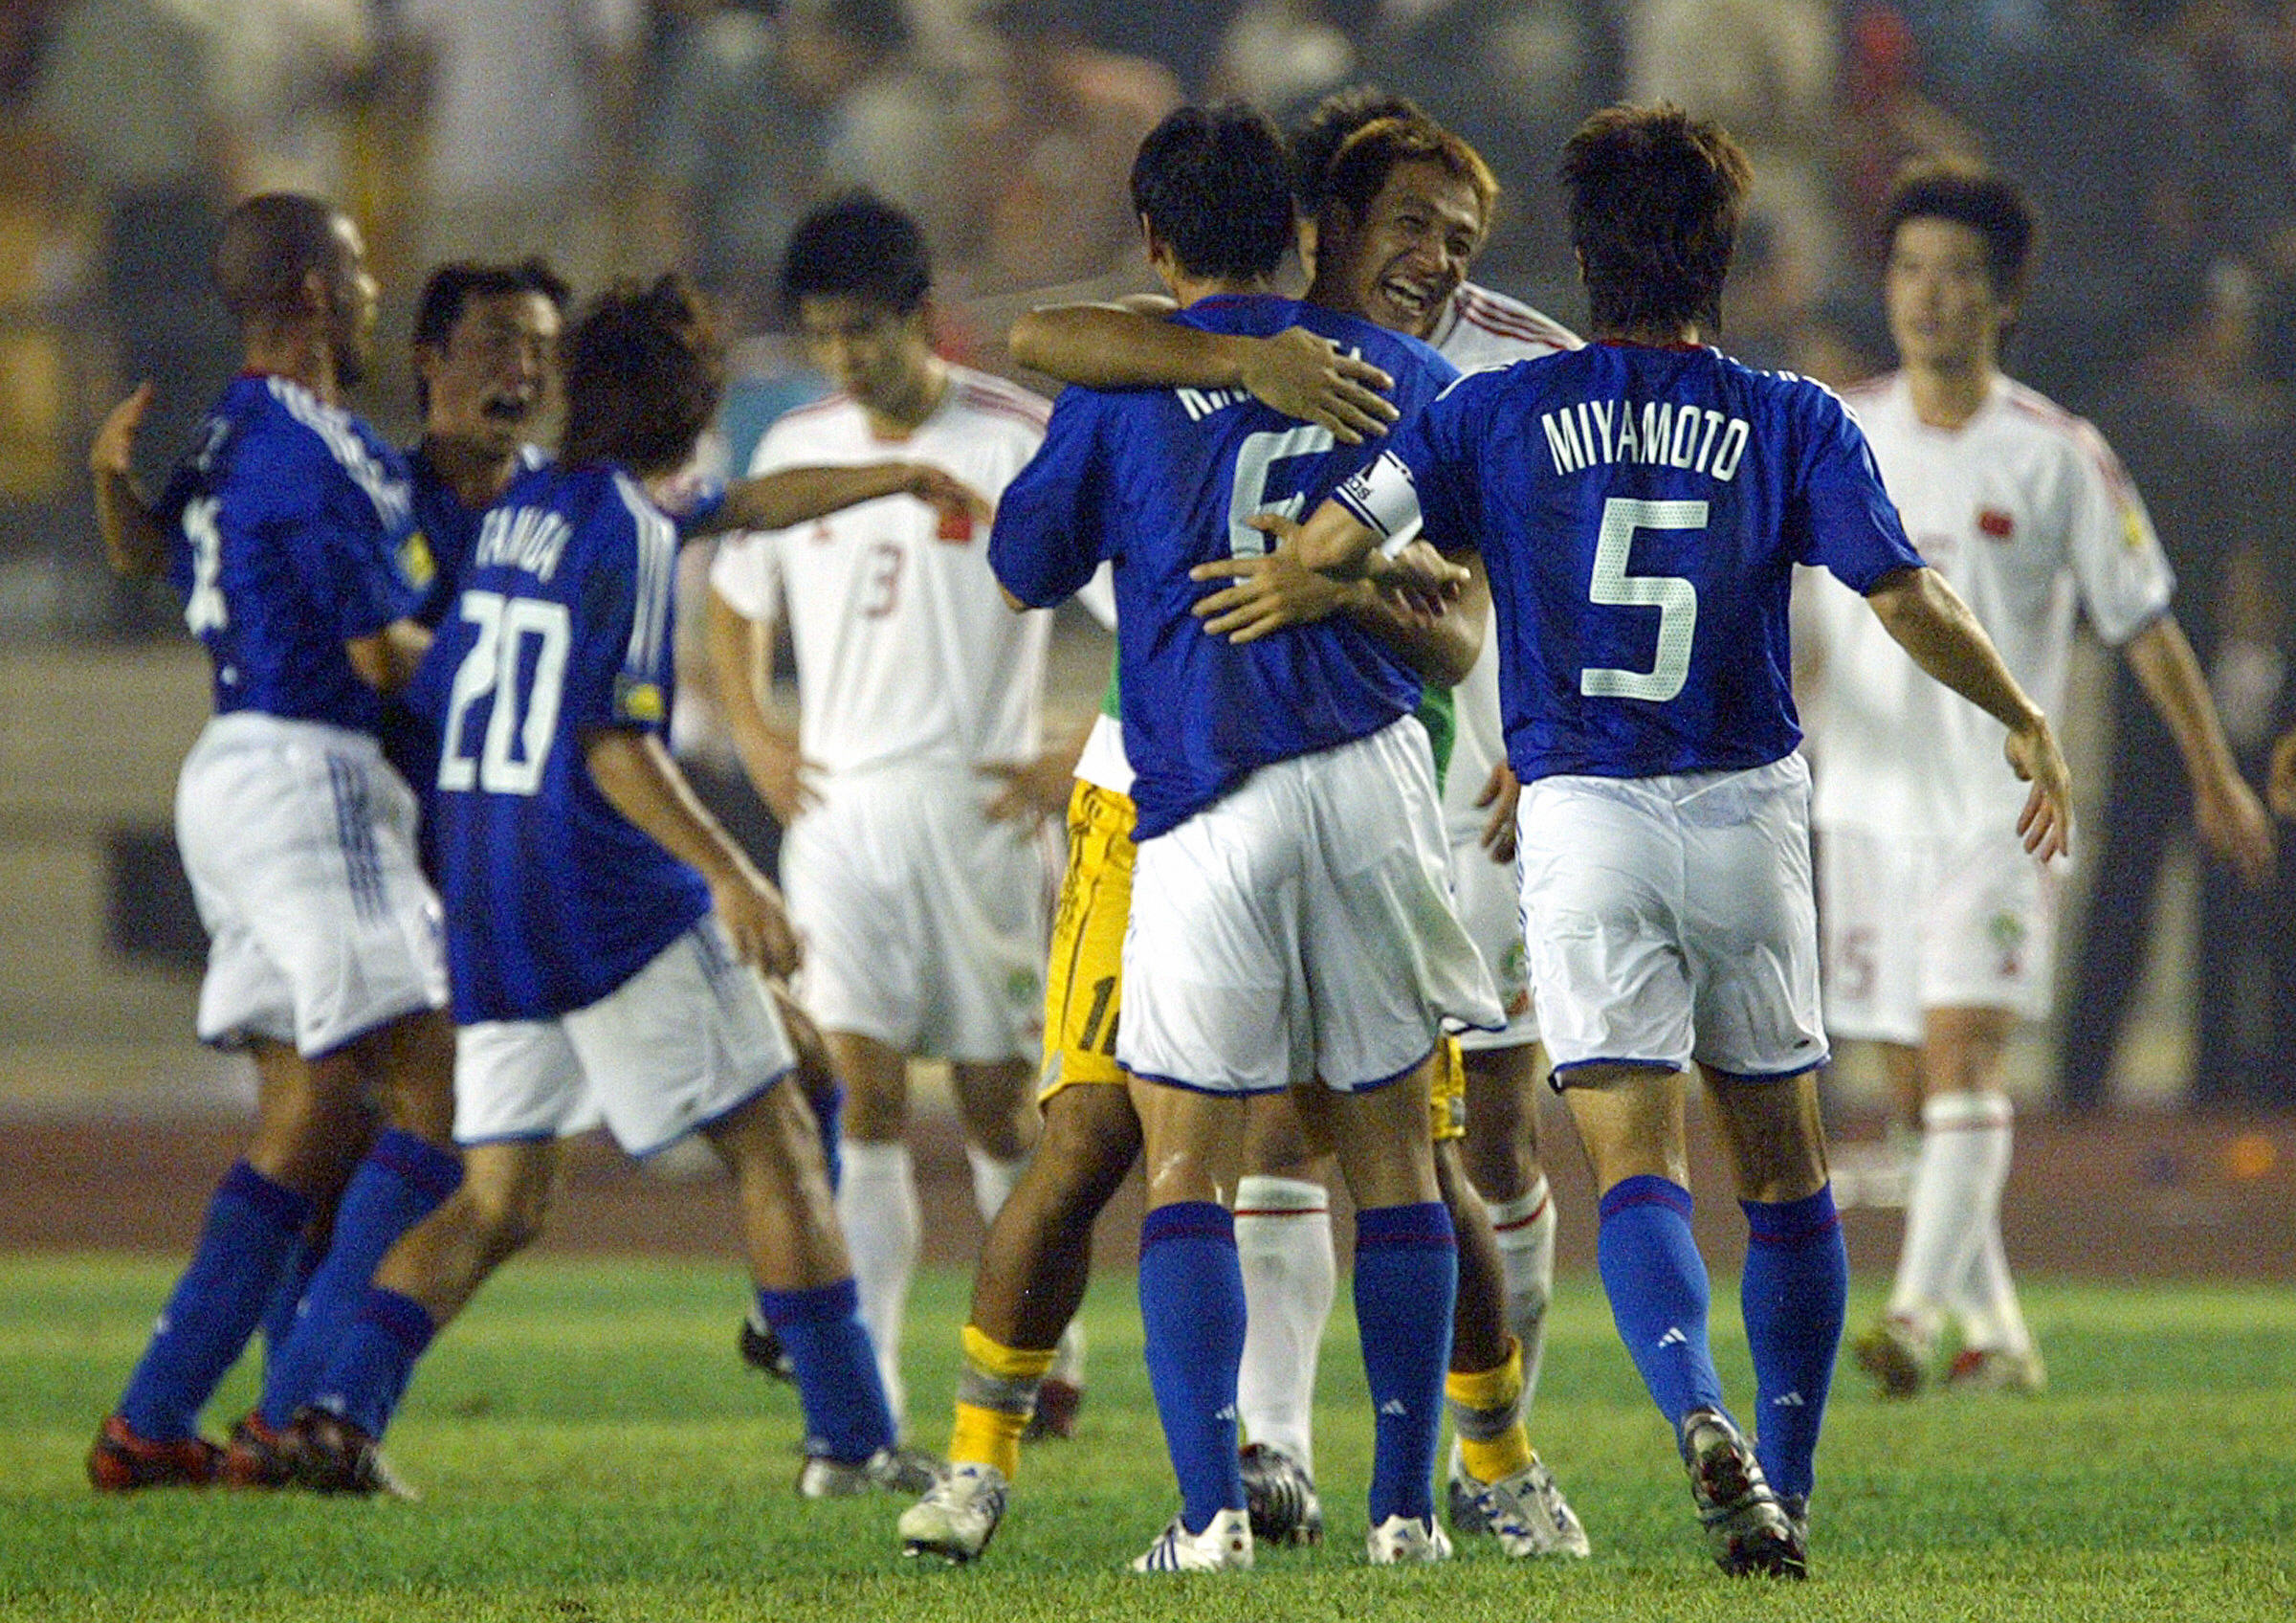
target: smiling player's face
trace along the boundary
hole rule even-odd
[[[418,346],[415,365],[428,389],[425,434],[466,442],[496,456],[508,456],[535,435],[537,425],[551,404],[562,318],[550,300],[537,292],[513,292],[469,296],[444,345]]]
[[[1436,162],[1417,160],[1397,164],[1359,219],[1354,219],[1343,207],[1332,210],[1318,237],[1316,276],[1318,294],[1336,308],[1421,339],[1433,331],[1482,240],[1486,224],[1475,188]]]

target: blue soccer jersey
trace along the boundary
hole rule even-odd
[[[1398,431],[1375,465],[1339,494],[1356,516],[1394,539],[1416,533],[1481,548],[1494,599],[1509,761],[1524,781],[1558,774],[1625,777],[1758,767],[1785,756],[1801,738],[1791,696],[1788,607],[1793,565],[1822,566],[1862,594],[1896,569],[1919,566],[1860,430],[1833,393],[1804,378],[1755,371],[1711,349],[1602,344],[1468,376]]]
[[[380,699],[355,673],[344,644],[375,634],[411,611],[413,598],[401,557],[411,528],[409,482],[399,454],[358,418],[325,403],[300,383],[267,373],[235,377],[203,422],[196,451],[176,469],[154,512],[170,533],[169,579],[184,598],[186,624],[208,649],[213,668],[213,702],[217,714],[247,710],[372,732],[379,722]]]
[[[584,738],[606,726],[665,733],[673,692],[672,633],[677,540],[673,526],[629,476],[607,466],[526,471],[485,516],[454,601],[409,696],[441,732],[433,807],[455,1018],[459,1023],[555,1017],[585,1007],[620,987],[709,909],[703,878],[620,814],[595,787],[585,758]]]
[[[1245,522],[1264,510],[1302,516],[1374,455],[1373,448],[1339,446],[1327,430],[1280,415],[1241,390],[1069,389],[1056,403],[1043,446],[1001,496],[990,542],[991,567],[1012,595],[1035,607],[1056,604],[1083,585],[1104,558],[1115,565],[1125,745],[1135,771],[1136,839],[1152,839],[1225,795],[1258,767],[1363,738],[1415,709],[1420,679],[1372,634],[1339,616],[1239,646],[1203,632],[1190,608],[1212,588],[1189,578],[1191,567],[1231,555],[1264,553],[1269,539]],[[1393,400],[1408,418],[1457,374],[1421,343],[1319,307],[1269,297],[1206,299],[1174,319],[1210,331],[1266,335],[1302,324],[1380,367],[1397,380]]]

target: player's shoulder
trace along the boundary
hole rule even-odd
[[[2064,407],[2033,388],[2004,375],[1998,379],[1996,387],[1997,418],[2003,433],[2021,438],[2055,454],[2095,465],[2102,472],[2117,480],[2121,477],[2118,461],[2102,433],[2092,422]]]
[[[771,421],[760,440],[755,462],[762,462],[771,453],[796,447],[840,442],[867,432],[864,410],[849,391],[836,390],[787,410]]]
[[[1464,367],[1471,361],[1527,359],[1582,347],[1582,341],[1576,333],[1521,300],[1478,284],[1464,281],[1455,291],[1445,322],[1438,329],[1436,347],[1447,355],[1459,350]]]
[[[997,375],[952,364],[948,369],[952,404],[963,414],[979,423],[1042,437],[1051,413],[1051,403],[1040,394]]]

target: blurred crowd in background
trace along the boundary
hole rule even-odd
[[[110,584],[92,540],[81,462],[94,417],[139,377],[162,386],[144,441],[156,483],[236,355],[207,281],[207,241],[229,201],[256,189],[296,186],[342,200],[362,222],[386,293],[380,372],[360,402],[387,430],[412,426],[404,353],[412,299],[429,265],[448,256],[549,255],[581,289],[615,274],[687,269],[732,313],[758,412],[801,389],[769,294],[788,226],[825,194],[867,185],[914,211],[931,237],[950,353],[997,368],[1007,317],[1049,287],[1087,296],[1146,286],[1124,185],[1137,139],[1176,101],[1243,97],[1284,121],[1336,86],[1368,79],[1415,98],[1482,149],[1507,189],[1475,278],[1584,322],[1551,169],[1564,135],[1597,105],[1666,98],[1725,122],[1755,156],[1758,186],[1726,311],[1723,346],[1751,361],[1842,383],[1886,367],[1875,211],[1895,167],[1916,153],[1979,156],[2023,181],[2044,220],[2036,281],[2008,359],[2013,372],[2101,424],[2144,491],[2181,581],[2178,604],[2251,774],[2291,710],[2296,509],[2282,494],[2296,461],[2296,4],[2284,0],[0,0],[0,640],[175,635],[172,603]],[[2139,970],[2155,867],[2187,814],[2174,752],[2124,670],[2110,700],[2114,837],[2095,887],[2064,1052],[2062,1099],[2077,1108],[2101,1100],[2121,1006]],[[2286,874],[2271,898],[2211,872],[2202,878],[2195,1097],[2296,1104]]]

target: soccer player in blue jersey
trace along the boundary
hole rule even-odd
[[[1580,350],[1468,376],[1398,434],[1385,454],[1295,535],[1304,561],[1344,579],[1370,572],[1424,602],[1452,572],[1418,537],[1424,531],[1479,546],[1491,578],[1510,758],[1525,788],[1518,817],[1524,910],[1540,1021],[1601,1191],[1600,1264],[1621,1335],[1676,1436],[1712,1554],[1727,1571],[1803,1576],[1814,1454],[1842,1324],[1847,1267],[1827,1182],[1815,1077],[1824,1057],[1807,837],[1808,786],[1788,683],[1786,611],[1792,565],[1822,565],[1858,591],[1924,669],[2003,722],[2010,766],[2033,784],[2019,827],[2043,859],[2064,849],[2069,829],[2065,768],[2046,721],[2010,676],[1967,609],[1910,548],[1854,421],[1820,385],[1745,368],[1700,342],[1718,318],[1749,167],[1720,127],[1664,107],[1609,109],[1588,120],[1567,146],[1562,167],[1597,341]],[[1761,1417],[1758,1452],[1728,1414],[1707,1340],[1708,1278],[1689,1229],[1683,1073],[1696,1064],[1723,1133],[1751,1234],[1742,1296]]]
[[[1244,646],[1202,634],[1193,566],[1266,545],[1251,516],[1317,500],[1368,455],[1231,390],[1069,391],[1060,398],[1043,451],[1003,495],[991,560],[1015,604],[1049,606],[1079,589],[1103,560],[1113,563],[1137,855],[1123,967],[1126,1008],[1116,1045],[1141,1122],[1149,1181],[1139,1276],[1149,1368],[1184,1503],[1136,1570],[1248,1567],[1252,1550],[1236,1460],[1235,1381],[1245,1313],[1229,1211],[1244,1099],[1314,1073],[1304,1106],[1326,1120],[1358,1206],[1355,1298],[1377,1419],[1369,1550],[1374,1562],[1436,1559],[1448,1547],[1433,1519],[1431,1472],[1456,1275],[1451,1223],[1439,1198],[1427,1128],[1429,1064],[1445,1012],[1494,1025],[1500,1013],[1479,959],[1448,912],[1430,751],[1417,721],[1420,680],[1389,647],[1345,617],[1295,628]],[[1268,293],[1292,223],[1280,141],[1257,114],[1188,108],[1174,114],[1141,144],[1132,180],[1152,262],[1191,325],[1263,334],[1299,323],[1358,350],[1395,379],[1399,409],[1418,409],[1451,370],[1415,340]]]
[[[670,642],[676,532],[646,484],[676,474],[717,408],[723,353],[695,297],[675,278],[618,288],[597,300],[569,336],[565,356],[566,429],[559,464],[522,472],[484,521],[454,605],[410,697],[441,728],[435,806],[458,1039],[458,1137],[517,1153],[548,1144],[593,1098],[624,1147],[643,1155],[699,1130],[734,1169],[760,1306],[789,1350],[806,1412],[808,1457],[798,1485],[809,1497],[919,1484],[923,1470],[893,1450],[893,1428],[831,1212],[824,1160],[801,1089],[778,1085],[795,1067],[793,1045],[759,970],[786,973],[797,950],[777,893],[693,796],[663,744],[673,684]],[[540,1215],[539,1190],[522,1228],[496,1223],[474,1198],[453,1201],[390,1253],[295,1430],[298,1476],[320,1490],[371,1490],[375,1447],[424,1348]]]
[[[178,840],[212,945],[198,1014],[202,1039],[250,1051],[260,1078],[255,1134],[216,1192],[197,1249],[87,1464],[99,1491],[213,1480],[228,1460],[195,1431],[198,1413],[273,1301],[303,1278],[297,1256],[305,1226],[333,1207],[332,1239],[309,1289],[355,1293],[386,1247],[455,1188],[461,1169],[450,1145],[452,1057],[435,899],[415,865],[413,797],[376,743],[383,693],[402,682],[424,643],[399,556],[411,528],[409,484],[398,455],[340,404],[366,360],[377,297],[355,225],[320,199],[270,192],[246,200],[228,217],[214,262],[218,289],[241,330],[247,365],[202,424],[198,441],[155,506],[135,490],[127,454],[152,387],[147,383],[112,413],[91,456],[99,521],[113,567],[125,574],[166,572],[185,596],[187,623],[213,659],[215,713],[185,765],[178,790]],[[379,1134],[368,1112],[378,1100],[386,1115]]]

